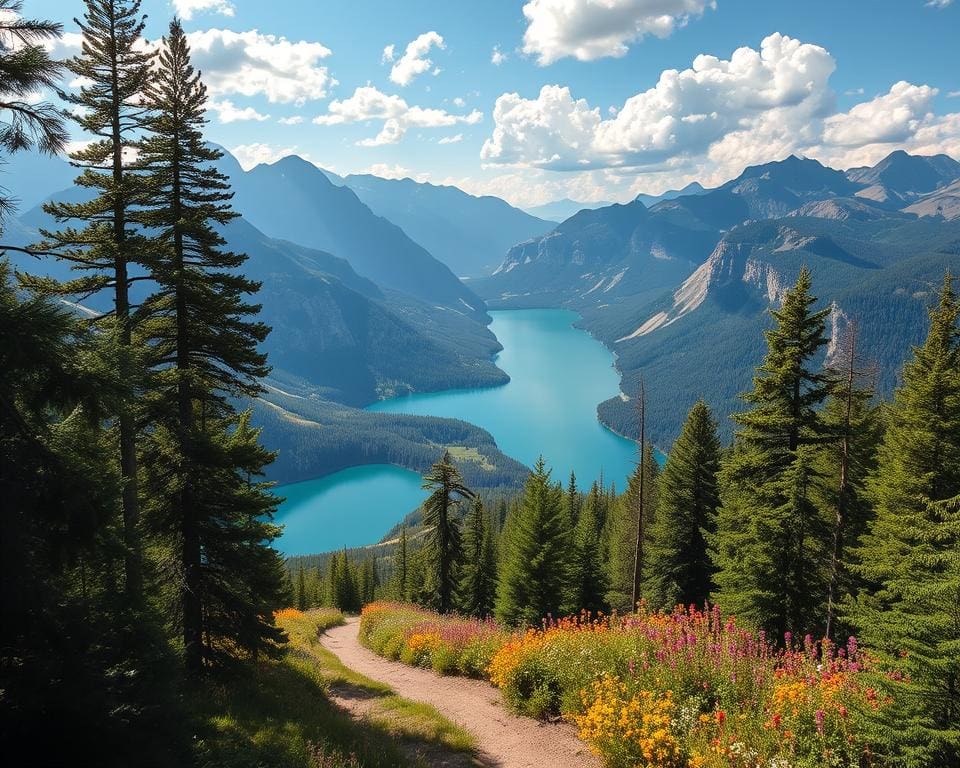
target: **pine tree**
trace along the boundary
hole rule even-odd
[[[75,184],[98,193],[92,201],[47,203],[44,210],[60,222],[75,220],[86,223],[82,230],[71,226],[54,233],[43,230],[44,242],[38,246],[88,274],[58,285],[49,280],[28,279],[30,286],[58,294],[83,296],[112,289],[113,309],[98,319],[111,330],[122,353],[119,358],[120,380],[133,385],[141,378],[132,339],[133,323],[129,294],[137,266],[149,269],[151,248],[147,237],[133,228],[137,207],[143,204],[145,188],[141,176],[126,163],[141,137],[146,112],[140,102],[150,76],[151,55],[139,47],[144,24],[139,0],[86,0],[86,15],[78,23],[84,39],[81,54],[65,63],[68,70],[84,81],[78,93],[64,96],[74,108],[72,115],[85,133],[94,137],[93,142],[70,154],[72,162],[83,169]],[[116,419],[123,492],[124,535],[126,550],[126,591],[134,604],[142,601],[143,586],[137,465],[137,428],[133,388],[118,404]]]
[[[466,614],[482,618],[490,615],[493,609],[496,591],[496,566],[493,540],[490,522],[482,501],[477,497],[464,521],[463,542],[464,559],[460,583],[459,598],[460,610]]]
[[[28,97],[43,89],[55,89],[63,66],[51,59],[43,43],[61,37],[62,25],[48,21],[32,20],[21,18],[22,0],[0,0],[0,150],[11,153],[35,146],[43,153],[54,155],[62,151],[68,138],[58,111],[54,106],[46,102],[37,103]],[[14,200],[0,193],[0,232],[4,215],[12,209]]]
[[[428,528],[424,549],[435,587],[434,601],[439,612],[446,613],[452,609],[457,582],[457,570],[461,553],[460,528],[457,511],[463,500],[472,500],[475,494],[465,484],[448,451],[444,451],[439,461],[434,464],[424,478],[423,489],[432,491],[423,505],[423,525]]]
[[[496,617],[507,624],[536,625],[547,615],[557,616],[561,608],[566,585],[563,558],[566,553],[569,539],[563,506],[563,492],[560,486],[551,482],[550,475],[541,456],[526,482],[521,502],[511,513],[502,539],[503,555],[496,602]]]
[[[607,596],[607,601],[613,608],[623,611],[635,610],[632,600],[637,553],[637,534],[641,527],[644,532],[642,550],[650,546],[657,501],[660,470],[651,445],[646,442],[643,458],[629,478],[626,491],[612,503],[607,528],[610,591]],[[641,559],[641,589],[646,585],[648,563],[645,557]],[[643,503],[640,502],[641,472],[643,476]],[[638,517],[642,508],[645,518],[642,526]],[[601,487],[597,493],[604,493]]]
[[[204,143],[206,90],[191,65],[186,38],[178,21],[174,20],[158,57],[156,75],[145,91],[150,136],[141,142],[137,167],[144,173],[149,199],[137,218],[153,233],[155,258],[152,276],[158,287],[138,311],[138,334],[149,351],[146,358],[152,370],[147,408],[153,427],[149,436],[150,465],[172,467],[156,477],[155,496],[166,491],[152,506],[160,529],[179,544],[180,569],[183,575],[180,598],[186,664],[193,671],[212,659],[213,623],[225,634],[223,647],[234,632],[250,636],[252,645],[239,645],[238,650],[263,650],[277,635],[270,603],[279,590],[275,553],[268,545],[279,531],[269,523],[277,502],[264,485],[246,481],[261,474],[274,457],[257,444],[257,433],[248,427],[249,414],[237,415],[234,402],[261,392],[260,378],[268,372],[264,355],[257,349],[269,330],[253,318],[260,308],[246,301],[260,286],[239,273],[246,257],[223,250],[224,241],[217,229],[233,219],[228,181],[213,165],[223,154]],[[230,549],[248,553],[250,561],[227,571],[234,556]],[[215,573],[209,560],[214,549],[222,555],[224,569]],[[228,517],[220,511],[227,499],[243,500]],[[206,594],[225,612],[217,616],[203,599]],[[263,641],[254,637],[253,627],[259,627]]]
[[[677,605],[705,605],[713,587],[713,564],[709,556],[707,538],[715,532],[719,495],[717,475],[719,470],[720,446],[716,423],[707,404],[701,399],[690,411],[678,437],[673,445],[658,483],[658,507],[650,545],[649,602],[656,608],[670,609]]]
[[[946,277],[938,304],[931,312],[931,324],[927,338],[903,369],[903,381],[889,409],[886,432],[878,454],[878,466],[868,485],[877,512],[859,546],[857,572],[865,584],[845,616],[858,629],[860,637],[900,681],[881,675],[877,685],[893,692],[894,704],[877,712],[878,734],[893,765],[916,766],[936,765],[954,768],[960,764],[960,629],[956,607],[960,604],[960,525],[956,498],[960,493],[960,331],[957,324],[960,311],[950,275]]]
[[[716,568],[717,599],[724,610],[752,622],[779,638],[788,631],[798,634],[823,627],[829,584],[829,559],[832,512],[826,513],[815,504],[821,479],[816,471],[812,450],[825,441],[825,430],[817,410],[831,391],[830,376],[811,367],[826,341],[824,324],[829,308],[813,312],[810,273],[804,266],[794,287],[787,291],[780,309],[771,311],[776,326],[765,332],[768,351],[754,378],[754,390],[741,396],[753,409],[733,416],[739,427],[733,449],[724,460],[721,473],[721,507],[711,549]]]
[[[568,579],[566,603],[567,613],[575,613],[584,610],[594,613],[607,610],[606,596],[609,589],[608,575],[602,553],[602,535],[603,531],[602,504],[600,493],[590,492],[584,504],[573,535],[573,544],[568,571]]]
[[[402,526],[397,550],[394,556],[394,571],[392,587],[392,591],[394,598],[400,601],[405,601],[409,600],[408,580],[408,540],[406,522]]]

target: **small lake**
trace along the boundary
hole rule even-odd
[[[578,315],[565,309],[493,310],[491,329],[504,347],[496,362],[512,379],[500,387],[425,393],[382,401],[367,407],[371,411],[460,418],[489,430],[503,452],[531,466],[542,453],[555,478],[565,483],[572,469],[584,488],[603,473],[606,484],[612,481],[622,490],[636,462],[636,444],[603,427],[595,417],[598,403],[618,393],[619,377],[613,366],[613,354],[585,331],[572,327]],[[287,498],[276,518],[287,527],[275,546],[286,554],[303,554],[373,543],[425,498],[417,474],[393,466],[375,465],[348,469],[320,479],[284,486],[277,491]]]

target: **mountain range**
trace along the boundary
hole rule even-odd
[[[776,306],[804,263],[811,268],[821,305],[831,307],[829,329],[833,350],[848,322],[858,321],[861,352],[878,364],[880,392],[890,393],[897,370],[926,328],[926,311],[946,269],[960,269],[960,221],[956,220],[960,163],[946,156],[921,157],[895,151],[875,166],[842,172],[798,156],[746,169],[740,176],[712,190],[661,200],[648,208],[639,201],[577,213],[544,236],[514,246],[491,277],[470,284],[493,307],[564,306],[580,312],[582,325],[615,351],[625,394],[600,404],[600,418],[622,434],[635,434],[635,396],[642,376],[649,399],[654,439],[669,445],[692,402],[703,395],[721,416],[721,430],[729,437],[733,424],[725,417],[740,408],[737,393],[746,389],[764,350],[762,331],[770,325],[769,309]]]
[[[416,242],[462,277],[476,277],[490,274],[513,244],[544,234],[553,228],[554,224],[513,207],[498,197],[470,195],[456,187],[422,183],[409,179],[387,179],[368,174],[341,176],[324,172],[332,182],[349,188],[375,213],[396,224]]]
[[[689,406],[702,395],[714,406],[727,437],[733,430],[729,418],[762,355],[769,315],[804,264],[811,268],[820,305],[830,308],[828,363],[848,323],[858,321],[861,354],[877,363],[879,391],[887,393],[896,385],[896,371],[925,330],[927,310],[945,269],[960,270],[960,163],[947,156],[919,157],[896,151],[874,166],[839,171],[799,156],[747,168],[740,176],[712,190],[696,184],[655,197],[640,195],[629,203],[579,209],[555,225],[492,198],[472,196],[454,188],[360,175],[341,178],[295,156],[244,171],[229,154],[219,163],[235,189],[234,206],[242,216],[223,229],[229,248],[249,254],[245,270],[261,282],[262,316],[274,328],[266,346],[274,370],[257,410],[269,441],[305,447],[300,459],[281,468],[285,479],[315,476],[343,466],[345,452],[422,470],[439,434],[455,434],[494,466],[487,485],[516,481],[517,470],[482,430],[362,412],[357,407],[396,393],[499,384],[507,379],[491,360],[500,346],[489,330],[487,308],[564,307],[578,311],[581,324],[616,353],[624,393],[599,405],[600,419],[622,434],[634,435],[634,399],[642,376],[649,397],[650,432],[659,444],[670,444]],[[77,187],[50,194],[75,172],[61,160],[19,159],[17,191],[24,202],[83,198]],[[36,241],[38,228],[51,224],[38,204],[6,225],[5,242],[16,245]],[[15,267],[66,276],[64,265],[13,254]],[[485,275],[498,248],[505,251],[493,273]],[[32,170],[35,175],[21,186],[20,173]],[[358,436],[345,440],[352,419]]]

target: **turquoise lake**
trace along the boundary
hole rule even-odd
[[[563,309],[493,311],[491,329],[505,349],[494,360],[512,379],[500,387],[417,394],[379,402],[368,407],[369,411],[455,417],[488,429],[503,452],[531,466],[542,453],[555,478],[565,482],[572,469],[584,487],[602,475],[622,489],[636,462],[636,444],[604,428],[596,418],[596,405],[619,392],[619,380],[612,353],[585,331],[572,327],[578,315]],[[425,498],[417,474],[393,466],[375,465],[348,469],[320,479],[284,486],[276,491],[287,498],[276,519],[287,527],[275,546],[289,556],[373,543]]]

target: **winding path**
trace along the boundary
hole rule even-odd
[[[337,655],[344,665],[373,679],[388,684],[402,697],[432,705],[450,720],[474,734],[478,741],[480,764],[492,768],[599,768],[600,762],[577,737],[574,727],[566,723],[546,723],[510,713],[504,706],[500,692],[486,682],[458,677],[439,676],[431,671],[413,667],[384,659],[362,646],[358,641],[359,620],[351,617],[345,625],[329,629],[321,638],[322,645]]]

